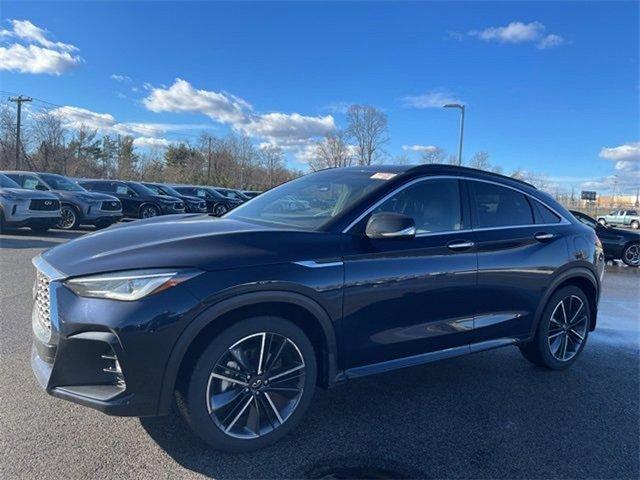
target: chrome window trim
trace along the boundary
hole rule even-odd
[[[462,176],[446,175],[434,176],[417,178],[400,186],[376,202],[362,213],[341,232],[346,233],[376,208],[394,195],[415,184],[426,181],[443,179],[466,180],[487,183],[511,189],[530,198],[546,207],[561,219],[559,222],[548,224],[540,224],[510,225],[494,227],[485,227],[422,233],[416,234],[416,237],[468,232],[496,230],[511,228],[516,228],[539,227],[566,225],[571,223],[564,216],[544,202],[532,195],[515,187],[498,182],[488,180]]]
[[[322,268],[339,266],[343,266],[343,261],[325,262],[320,262],[313,260],[308,260],[304,261],[297,261],[292,263],[297,265],[309,268]]]

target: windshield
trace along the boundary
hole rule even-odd
[[[86,191],[84,188],[72,181],[65,177],[61,175],[53,174],[40,174],[40,176],[53,190],[70,191]]]
[[[156,195],[153,190],[145,186],[140,183],[132,182],[130,182],[129,185],[130,188],[140,195],[152,196]]]
[[[173,188],[165,185],[160,186],[162,187],[155,187],[158,189],[158,193],[173,196],[180,197],[183,195]]]
[[[327,170],[307,175],[266,192],[229,212],[225,217],[270,224],[275,224],[307,230],[314,230],[318,229],[352,205],[358,200],[383,184],[395,175],[392,173],[337,169],[339,170]]]
[[[4,174],[0,174],[0,188],[21,188],[18,184]]]

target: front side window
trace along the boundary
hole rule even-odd
[[[33,190],[48,190],[39,180],[37,177],[30,175],[25,175],[23,178],[23,188]]]
[[[125,185],[121,184],[115,184],[115,193],[122,195],[131,195],[130,189]]]
[[[376,208],[372,213],[381,213],[386,212],[406,215],[414,219],[417,234],[453,231],[460,230],[462,226],[462,214],[459,181],[451,179],[435,179],[420,182],[399,191]]]
[[[529,225],[534,223],[533,213],[530,204],[525,195],[513,189],[486,182],[470,181],[471,196],[476,220],[476,227],[481,228]]]

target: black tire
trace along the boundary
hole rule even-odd
[[[633,220],[630,224],[631,228],[636,230],[640,228],[640,222],[637,220]]]
[[[554,370],[562,370],[571,366],[576,360],[586,345],[589,332],[589,326],[591,321],[590,314],[589,300],[582,290],[574,286],[566,286],[554,293],[547,303],[532,341],[519,346],[521,352],[526,359],[538,366]],[[566,310],[572,311],[570,305],[577,310],[579,304],[577,298],[582,304],[582,309],[576,321],[581,320],[580,326],[566,330],[564,326],[560,326],[556,318],[562,319],[562,308],[556,309],[563,300]],[[563,356],[561,352],[564,338],[567,338]],[[559,353],[554,351],[559,341],[560,343]],[[557,355],[566,358],[563,360],[559,359]],[[557,316],[551,319],[555,311]]]
[[[140,217],[141,219],[152,218],[157,216],[161,214],[159,208],[154,205],[145,205],[141,207],[140,212]]]
[[[213,209],[213,213],[214,215],[219,217],[225,214],[228,210],[228,208],[223,204],[216,204]]]
[[[74,206],[68,205],[61,205],[61,220],[58,222],[57,227],[63,230],[74,230],[79,228],[80,222],[80,215],[78,211]]]
[[[603,226],[606,226],[607,224],[606,220],[604,218],[600,218],[596,221],[599,221],[597,222]]]
[[[214,449],[229,452],[249,452],[275,443],[292,430],[300,422],[312,400],[317,375],[315,354],[311,342],[302,330],[294,324],[279,317],[264,316],[250,318],[234,324],[216,336],[208,347],[206,347],[195,364],[189,380],[177,394],[180,410],[193,431]],[[229,368],[241,370],[241,363],[224,361],[238,357],[229,356],[230,348],[239,343],[241,349],[244,342],[258,341],[265,332],[269,339],[288,339],[291,344],[281,340],[285,346],[278,355],[271,353],[278,348],[267,348],[264,363],[266,369],[261,378],[263,382],[260,391],[256,390],[258,376],[254,376],[244,385],[234,385],[242,382],[227,382],[225,390],[218,394],[230,399],[218,409],[227,421],[218,419],[215,407],[211,406],[210,388],[216,389],[215,385],[225,385],[224,381],[211,378],[213,371],[236,376]],[[269,381],[276,376],[286,380],[278,380],[279,386],[283,386],[281,382],[297,382],[296,388],[302,390],[292,404],[286,396],[296,394],[275,392],[273,383],[268,387]],[[284,352],[286,348],[302,358],[302,366],[298,365],[297,370],[284,376],[280,373],[271,377],[266,376],[271,372],[286,368],[285,361],[288,357]],[[252,438],[241,438],[225,432],[223,428],[244,428],[244,432],[253,434],[260,422],[266,424],[266,432]],[[245,363],[257,364],[255,355],[242,354]],[[278,414],[276,406],[285,403],[284,409]],[[249,426],[250,419],[256,420],[253,432]],[[269,340],[269,347],[278,346],[278,341]],[[278,357],[269,367],[269,360]],[[284,415],[282,423],[280,414]]]
[[[640,267],[640,243],[635,242],[627,245],[624,249],[622,255],[622,261],[627,265],[631,267]]]

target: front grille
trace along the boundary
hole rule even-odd
[[[35,199],[31,200],[29,208],[31,210],[39,210],[52,211],[60,209],[60,203],[58,200],[42,199]]]
[[[105,211],[117,211],[121,210],[121,206],[120,202],[116,201],[103,201],[102,204],[101,209]]]
[[[34,313],[35,319],[39,326],[50,336],[51,328],[50,297],[50,281],[43,273],[38,270],[36,274],[36,282],[34,288],[34,300],[35,298]]]

